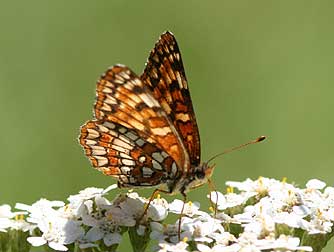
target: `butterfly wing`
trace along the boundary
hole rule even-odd
[[[101,171],[106,175],[114,177],[118,179],[120,187],[138,187],[153,186],[168,182],[168,179],[177,176],[177,166],[173,159],[164,151],[160,150],[157,146],[146,141],[138,135],[136,131],[127,128],[117,123],[105,121],[91,120],[81,127],[80,144],[84,147],[86,154],[95,168]]]
[[[144,72],[140,78],[143,82],[148,84],[154,96],[159,102],[168,115],[179,134],[186,149],[190,157],[192,167],[197,167],[200,163],[200,138],[195,116],[185,74],[180,52],[174,36],[169,32],[165,32],[160,38],[151,52],[147,62]]]
[[[88,122],[81,129],[80,143],[86,149],[86,154],[91,161],[92,165],[106,174],[117,177],[121,186],[150,186],[167,183],[167,180],[173,181],[190,167],[189,157],[180,137],[177,131],[164,110],[144,83],[126,66],[116,65],[109,69],[100,79],[97,84],[94,112],[96,120]]]
[[[135,130],[141,138],[150,143],[157,145],[158,148],[166,151],[176,162],[179,167],[187,166],[189,162],[189,158],[178,133],[164,110],[159,103],[153,96],[151,92],[144,84],[127,66],[117,65],[109,69],[101,78],[97,84],[97,93],[95,107],[94,111],[96,119],[104,121],[115,122],[129,129]]]

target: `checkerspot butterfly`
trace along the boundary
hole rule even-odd
[[[125,65],[116,65],[107,70],[97,82],[96,95],[96,100],[94,108],[94,119],[87,122],[81,128],[80,142],[93,166],[107,175],[117,178],[119,187],[157,187],[159,191],[164,191],[172,194],[179,193],[185,196],[187,191],[206,183],[212,174],[213,166],[209,166],[208,162],[200,163],[200,138],[180,52],[176,40],[172,33],[166,31],[160,38],[151,52],[142,75],[138,76]]]

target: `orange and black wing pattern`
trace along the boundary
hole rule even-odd
[[[189,167],[189,157],[173,124],[162,107],[142,80],[138,77],[126,66],[117,65],[110,68],[97,82],[96,95],[96,101],[94,109],[95,120],[90,121],[81,127],[80,143],[84,148],[93,166],[100,170],[105,174],[118,178],[121,187],[152,186],[165,183],[168,179],[172,180],[181,175],[183,171],[177,167]]]
[[[155,144],[159,148],[165,150],[177,163],[181,167],[185,162],[186,153],[183,148],[182,143],[172,123],[158,101],[153,96],[151,92],[137,76],[126,66],[118,65],[109,69],[101,78],[97,83],[96,100],[94,112],[95,112],[95,118],[99,120],[113,122],[117,123],[127,128],[137,131],[141,138],[148,142]]]
[[[170,193],[180,189],[178,182],[191,174],[193,168],[198,166],[200,162],[200,143],[198,130],[180,54],[175,38],[170,32],[163,34],[150,55],[144,72],[140,78],[127,67],[122,65],[116,65],[107,70],[97,82],[96,93],[96,100],[94,108],[94,119],[87,122],[82,126],[79,140],[93,166],[107,175],[117,178],[120,187],[136,187],[164,185]]]
[[[91,120],[81,127],[80,143],[84,148],[86,154],[94,167],[106,175],[111,176],[117,179],[120,187],[149,187],[159,185],[168,182],[168,180],[176,177],[178,172],[177,166],[173,158],[164,151],[158,148],[156,145],[146,141],[138,135],[137,130],[132,130],[117,123],[106,121]]]
[[[149,86],[154,96],[165,111],[177,130],[190,157],[190,161],[193,167],[200,165],[200,138],[195,116],[189,91],[180,52],[175,38],[173,34],[169,32],[165,32],[160,38],[151,52],[147,62],[144,72],[140,78],[145,83]]]

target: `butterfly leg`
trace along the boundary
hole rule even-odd
[[[183,197],[183,204],[180,215],[179,219],[178,228],[178,238],[180,242],[181,239],[181,223],[182,221],[183,213],[187,199],[187,197],[185,193],[183,192],[181,193]]]
[[[218,200],[218,193],[214,184],[212,181],[213,180],[208,179],[209,194],[211,207],[214,209],[214,216],[215,218],[217,214]],[[214,205],[213,204],[211,196],[211,192],[214,191],[215,191],[216,195],[216,201]]]
[[[143,213],[139,219],[139,221],[142,220],[147,213],[149,207],[151,203],[154,199],[155,197],[159,192],[162,193],[170,194],[170,192],[169,191],[165,191],[160,189],[155,189],[150,197],[149,201],[148,202],[145,206],[144,212]]]

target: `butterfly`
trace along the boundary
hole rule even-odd
[[[93,167],[107,175],[117,178],[119,188],[152,187],[157,187],[159,191],[163,191],[172,194],[180,193],[184,195],[190,190],[206,183],[212,174],[214,168],[206,163],[201,163],[200,154],[200,137],[179,48],[174,35],[168,31],[162,34],[149,55],[144,72],[140,77],[126,66],[122,65],[115,65],[108,69],[97,82],[96,93],[96,100],[94,108],[94,119],[85,123],[81,128],[79,141],[83,148]]]
[[[85,123],[81,128],[79,141],[83,148],[93,167],[107,175],[117,178],[119,188],[153,187],[157,188],[155,192],[159,191],[171,194],[181,193],[185,198],[188,191],[208,182],[213,172],[214,166],[210,166],[208,162],[201,162],[200,143],[200,137],[179,48],[173,34],[168,31],[162,34],[149,55],[143,74],[139,76],[126,66],[122,65],[115,65],[108,69],[97,82],[96,93],[96,100],[94,108],[94,119]]]

